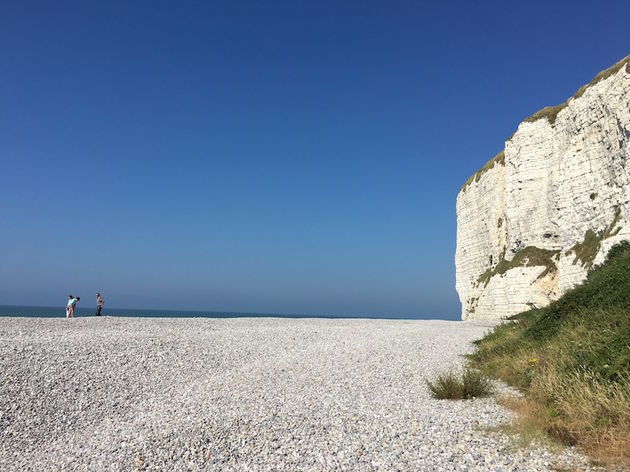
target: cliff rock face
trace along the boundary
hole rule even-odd
[[[630,239],[630,55],[614,66],[598,75],[589,85],[582,88],[564,104],[544,109],[521,123],[516,132],[505,144],[505,150],[490,161],[465,184],[457,198],[456,286],[462,303],[462,319],[503,318],[531,308],[544,306],[584,280],[589,268],[602,262],[611,246],[623,239]]]

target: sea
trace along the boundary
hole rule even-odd
[[[196,318],[200,317],[209,318],[269,317],[292,318],[319,318],[342,319],[348,318],[365,319],[425,319],[421,317],[403,317],[362,315],[358,316],[338,315],[315,315],[293,314],[253,313],[226,312],[204,311],[147,309],[110,308],[106,306],[102,312],[103,316],[137,317],[178,318]],[[65,317],[65,306],[28,306],[0,305],[0,316],[9,317],[41,317],[52,318]],[[96,307],[79,303],[75,309],[75,317],[95,316]]]

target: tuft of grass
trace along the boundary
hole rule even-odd
[[[443,374],[439,374],[433,382],[427,380],[426,383],[433,397],[437,399],[448,399],[452,400],[467,399],[486,397],[492,394],[492,387],[489,379],[478,370],[467,368],[460,377],[451,371]]]
[[[504,149],[491,159],[479,170],[468,179],[464,184],[461,189],[461,191],[465,191],[473,182],[479,182],[481,176],[491,169],[496,165],[505,165],[505,158]]]
[[[462,377],[463,399],[481,398],[489,396],[493,393],[493,390],[491,382],[481,371],[474,369],[468,368],[464,370]]]
[[[481,274],[477,280],[478,285],[483,283],[485,288],[493,276],[497,275],[501,275],[513,268],[522,266],[524,267],[541,266],[546,268],[537,278],[537,280],[551,273],[555,272],[557,268],[555,260],[559,254],[559,250],[552,250],[542,249],[535,246],[527,246],[516,253],[510,261],[505,259],[505,251],[499,256],[499,261],[495,267],[491,267]]]
[[[455,373],[451,372],[439,374],[436,379],[432,382],[428,380],[426,382],[432,396],[437,399],[450,399],[452,400],[463,399],[463,388],[462,383]]]
[[[547,119],[549,123],[553,126],[560,111],[561,111],[568,106],[568,101],[567,101],[555,106],[548,106],[543,108],[524,120],[524,122],[534,122],[541,119]]]
[[[528,425],[534,425],[548,436],[565,444],[576,445],[599,460],[612,465],[630,466],[630,242],[625,241],[611,248],[604,264],[590,271],[585,283],[566,293],[559,299],[544,308],[531,310],[513,317],[476,343],[479,349],[469,357],[472,366],[491,376],[499,378],[520,389],[524,395],[518,410]]]
[[[617,207],[613,220],[604,230],[597,234],[592,229],[588,229],[585,234],[584,240],[580,243],[575,244],[572,248],[567,251],[567,254],[574,252],[575,254],[574,265],[580,262],[582,266],[588,269],[592,267],[593,262],[600,250],[602,241],[619,233],[621,227],[615,228],[621,216],[621,209]]]
[[[625,66],[626,72],[630,73],[630,55],[622,59],[612,66],[596,75],[589,84],[583,85],[571,98],[576,99],[581,97],[587,89],[619,72]],[[545,107],[524,120],[526,122],[533,122],[542,119],[547,119],[552,126],[554,126],[558,113],[568,106],[568,100],[558,105]]]

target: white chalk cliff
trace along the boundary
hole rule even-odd
[[[506,141],[505,149],[466,182],[457,198],[456,288],[462,301],[462,319],[495,319],[510,316],[533,307],[543,307],[585,279],[588,269],[603,262],[610,247],[621,240],[630,238],[630,55],[599,75],[562,105],[545,108],[520,124],[515,134]]]

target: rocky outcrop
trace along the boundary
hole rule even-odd
[[[630,55],[598,76],[566,102],[558,106],[545,108],[520,124],[514,135],[507,140],[504,150],[467,181],[457,197],[456,285],[462,304],[462,319],[503,318],[531,308],[544,306],[584,280],[590,267],[602,263],[609,248],[620,240],[630,238]]]

